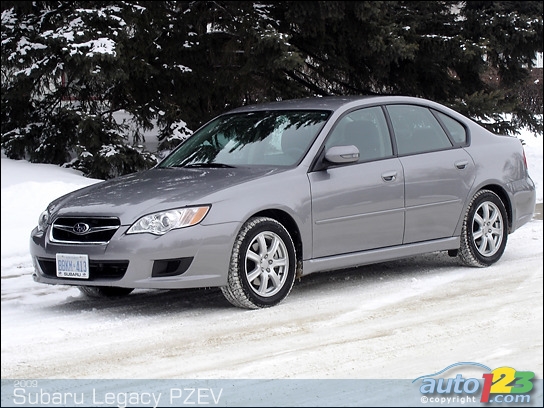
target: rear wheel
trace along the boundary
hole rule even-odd
[[[507,214],[504,204],[497,194],[489,190],[480,190],[472,199],[464,219],[461,235],[461,244],[459,253],[459,257],[463,263],[470,266],[483,267],[489,266],[500,259],[505,249],[508,236]]]
[[[290,235],[283,225],[273,219],[266,217],[253,217],[245,223],[238,234],[233,247],[229,269],[227,286],[223,287],[222,291],[226,299],[234,306],[251,309],[263,308],[276,305],[286,298],[292,288],[295,279],[296,261],[295,249]]]
[[[123,297],[128,295],[135,289],[131,288],[114,287],[98,286],[79,286],[78,289],[85,295],[89,297],[96,298],[108,298]]]

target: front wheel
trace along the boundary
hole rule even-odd
[[[292,288],[295,279],[296,259],[295,248],[290,235],[283,225],[273,219],[266,217],[254,217],[247,221],[242,227],[236,238],[233,248],[229,268],[227,286],[221,288],[226,299],[235,306],[250,309],[264,308],[276,305],[286,298]]]
[[[461,235],[461,244],[459,253],[459,257],[463,263],[469,266],[484,267],[491,265],[500,259],[505,249],[508,235],[507,214],[504,204],[497,194],[489,190],[480,190],[472,199],[464,219]]]

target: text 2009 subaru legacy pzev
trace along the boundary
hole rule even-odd
[[[129,294],[135,288],[173,289],[218,286],[231,304],[245,309],[275,306],[289,295],[296,278],[316,272],[347,268],[437,251],[447,251],[467,266],[486,267],[501,259],[509,235],[532,218],[535,206],[535,186],[529,175],[522,143],[517,137],[495,135],[453,110],[432,101],[410,97],[374,96],[370,97],[331,97],[291,100],[238,108],[220,115],[203,126],[152,169],[91,185],[54,200],[41,215],[37,227],[31,232],[30,249],[35,268],[34,280],[48,284],[75,285],[90,296],[119,296]]]

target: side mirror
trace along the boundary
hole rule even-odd
[[[337,164],[353,163],[359,161],[359,151],[357,147],[353,145],[348,145],[344,146],[334,146],[328,149],[325,154],[325,160],[332,163]]]

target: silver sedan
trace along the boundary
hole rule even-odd
[[[242,107],[223,114],[206,123],[153,169],[94,184],[54,200],[42,214],[31,234],[30,247],[37,282],[78,286],[83,293],[95,297],[128,295],[134,288],[168,289],[219,287],[228,301],[238,307],[254,309],[276,305],[288,296],[296,279],[318,271],[336,270],[443,250],[469,267],[486,267],[498,261],[505,250],[508,236],[532,218],[535,206],[535,186],[528,173],[522,142],[515,137],[496,135],[453,110],[432,101],[410,97],[374,96],[309,98]]]

